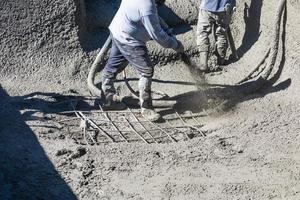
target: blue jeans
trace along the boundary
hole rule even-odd
[[[146,46],[129,46],[121,43],[114,39],[112,39],[112,46],[109,58],[105,67],[102,72],[102,90],[104,94],[106,99],[111,99],[116,92],[114,86],[114,82],[116,77],[118,73],[122,72],[128,64],[128,63],[132,64],[137,71],[140,77],[139,84],[139,93],[141,106],[146,108],[152,106],[151,93],[151,81],[153,76],[154,70],[154,66],[151,61],[147,50]]]

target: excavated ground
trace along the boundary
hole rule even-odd
[[[154,90],[164,92],[177,102],[174,108],[182,114],[192,112],[206,114],[196,119],[201,123],[200,128],[207,136],[172,143],[146,144],[141,141],[132,142],[108,143],[90,146],[76,142],[70,137],[73,127],[63,126],[57,122],[75,116],[61,112],[71,110],[68,100],[89,95],[86,84],[87,73],[96,54],[108,35],[106,28],[118,7],[120,1],[96,0],[53,1],[41,0],[22,1],[8,0],[0,2],[0,139],[0,199],[229,199],[300,199],[300,110],[299,106],[300,100],[300,61],[298,57],[300,53],[300,24],[299,19],[300,0],[288,0],[285,31],[282,35],[275,71],[283,67],[281,75],[275,84],[264,87],[255,94],[244,95],[239,92],[241,88],[233,85],[248,74],[259,63],[269,46],[274,23],[277,1],[247,0],[238,1],[238,7],[231,26],[240,59],[226,66],[223,70],[206,75],[205,85],[196,88],[192,74],[174,52],[162,49],[158,45],[150,43],[149,48],[152,59],[157,64],[154,78],[161,81],[154,81]],[[195,29],[199,0],[167,0],[165,5],[159,8],[160,15],[173,27],[178,38],[183,41],[188,53],[196,62]],[[122,81],[116,85],[122,94],[128,94],[128,90]],[[165,118],[174,115],[174,109],[160,109]],[[130,78],[137,77],[131,67],[128,72]],[[179,119],[171,122],[179,125]],[[136,80],[130,81],[135,88]],[[90,105],[86,108],[98,109]]]

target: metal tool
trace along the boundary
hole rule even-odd
[[[236,47],[234,41],[231,30],[230,25],[228,25],[227,32],[227,37],[231,51],[235,59],[238,59],[239,57],[237,53]],[[232,16],[236,9],[237,8],[230,6],[232,5],[227,3],[225,6],[225,8],[226,16],[228,20],[228,24],[230,23],[231,19]]]

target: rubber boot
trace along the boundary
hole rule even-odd
[[[200,64],[199,68],[201,71],[206,72],[208,71],[208,52],[206,51],[202,51],[201,53],[200,51],[199,57],[200,61],[199,66]]]
[[[228,42],[225,36],[224,35],[220,36],[219,37],[219,38],[217,42],[216,41],[215,54],[217,57],[217,64],[221,66],[222,65],[224,65],[226,60],[225,60],[228,47]]]
[[[144,118],[152,122],[158,121],[161,117],[160,114],[155,111],[152,104],[151,89],[151,82],[152,82],[151,78],[141,77],[139,81],[139,97],[141,109],[141,113]]]
[[[103,106],[103,109],[106,110],[122,110],[126,109],[127,106],[121,101],[122,99],[116,93],[116,91],[114,87],[114,79],[104,78],[102,80],[102,89],[103,95],[105,102]]]
[[[126,104],[125,104],[122,102],[120,97],[116,94],[108,94],[107,96],[106,94],[105,100],[105,104],[104,102],[103,109],[106,110],[125,110],[127,108]]]
[[[225,64],[226,51],[227,49],[222,47],[218,47],[216,52],[217,60],[217,64],[221,66]]]

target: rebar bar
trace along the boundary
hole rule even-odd
[[[199,133],[203,134],[203,132],[198,128],[192,125],[191,125],[184,121],[184,120],[176,110],[175,113],[180,119],[183,124],[184,125],[188,126],[193,129],[198,131]]]
[[[191,128],[188,126],[172,126],[169,122],[169,127],[167,127],[161,128],[166,131],[166,130],[175,129],[179,131],[180,131],[180,128]],[[155,132],[156,131],[161,131],[161,129],[155,128],[154,129],[148,130],[138,131],[140,134],[147,133],[147,131]],[[122,133],[132,133],[132,131],[130,130],[126,131],[128,130],[122,130]],[[103,128],[103,130],[112,132],[113,133],[117,133],[117,131],[115,130],[107,130]],[[90,129],[87,131],[96,131],[99,129]],[[131,122],[130,122],[131,124],[133,123]],[[79,132],[81,131],[76,131]],[[154,135],[153,137],[155,138]],[[124,121],[123,123],[125,123]]]
[[[87,145],[90,146],[90,145],[86,137],[86,132],[87,134],[86,127],[84,127],[83,134],[84,139]],[[94,144],[96,144],[95,142]]]
[[[197,125],[198,123],[198,126],[202,126],[195,117],[191,118],[194,120]],[[203,137],[206,137],[206,134],[202,131],[199,129],[199,130]]]
[[[165,120],[170,127],[171,128],[172,128],[178,131],[186,136],[186,133],[178,128],[179,127],[174,127],[169,121],[165,119]]]
[[[73,117],[73,118],[61,120],[56,122],[60,123],[63,123],[73,121],[80,119],[79,117]],[[101,122],[108,123],[111,122],[106,119],[105,120],[101,119],[96,119],[92,117],[88,117],[91,119],[94,119],[98,121],[96,122]],[[145,120],[141,120],[138,122],[130,122],[133,124],[137,124],[141,122],[149,122]],[[111,120],[115,123],[124,123],[123,121]]]
[[[147,119],[146,119],[148,122],[149,123],[153,126],[157,128],[161,131],[167,135],[172,142],[177,142],[170,134],[157,125],[151,121]]]
[[[86,119],[82,116],[81,115],[81,114],[84,115],[82,113],[78,112],[75,112],[76,116],[81,118],[81,119],[86,121],[88,119]],[[76,108],[75,104],[76,106],[78,104],[77,99],[74,106],[73,101],[72,103],[71,101],[71,106],[73,109],[74,111]],[[86,139],[86,134],[85,136],[86,132],[85,130],[83,133],[84,138],[86,141],[87,145],[89,145],[88,141]],[[91,139],[94,143],[95,145],[96,143],[96,142],[90,134],[88,131],[88,133]],[[85,126],[84,129],[86,128]]]
[[[152,138],[154,142],[158,144],[158,143],[150,132],[140,121],[132,111],[129,107],[128,109],[136,121],[142,128],[147,134],[148,132],[148,135]]]
[[[140,137],[145,143],[149,144],[149,143],[141,134],[136,131],[136,130],[132,125],[126,118],[127,117],[123,117],[124,119],[127,123],[133,132],[137,135],[139,136],[137,137]]]
[[[126,138],[119,129],[114,122],[110,119],[109,115],[105,112],[102,113],[109,122],[111,125],[112,123],[112,125],[119,135],[128,143],[128,140]],[[99,103],[99,107],[102,112],[103,110],[103,109]]]
[[[201,117],[208,116],[208,113],[204,111],[200,113],[196,113],[186,114],[181,115],[182,118],[186,118]],[[165,118],[163,119],[172,120],[176,120],[180,119],[178,116],[176,117],[171,117]]]
[[[86,120],[93,126],[106,136],[107,138],[113,142],[115,142],[114,138],[113,138],[105,131],[100,127],[92,120],[90,119],[81,112],[79,112],[81,111],[77,112],[82,118]]]
[[[129,113],[131,112],[125,110],[115,111],[102,111],[96,110],[98,111],[81,111],[79,112],[86,113],[104,113],[102,112],[109,113],[120,113],[124,114]],[[68,111],[58,112],[58,114],[74,114],[72,113],[77,112],[80,110],[76,110],[76,109],[72,111]],[[138,112],[133,112],[136,113],[140,113]]]

